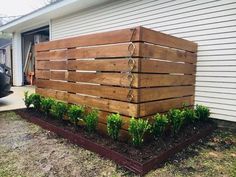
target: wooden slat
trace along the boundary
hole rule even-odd
[[[46,79],[61,80],[65,80],[63,81],[67,80],[68,76],[67,71],[52,71],[40,70],[36,70],[36,78],[41,79]]]
[[[149,29],[142,27],[141,28],[141,32],[140,30],[141,36],[141,41],[143,41],[159,45],[161,45],[165,46],[179,49],[184,50],[186,50],[192,52],[197,52],[197,44],[193,42],[189,41],[169,35],[159,32]]]
[[[41,79],[63,80],[67,81],[66,80],[78,82],[84,82],[100,84],[109,85],[113,85],[127,87],[129,86],[129,82],[127,78],[127,74],[125,73],[93,73],[77,72],[55,71],[42,71],[38,70],[37,72],[36,70],[36,78]],[[136,88],[143,87],[147,87],[168,86],[192,85],[195,83],[195,76],[193,75],[179,75],[157,74],[134,74],[134,80],[132,83],[132,87]]]
[[[141,56],[147,58],[155,58],[164,60],[168,60],[178,62],[196,63],[196,59],[197,57],[195,53],[192,53],[187,51],[183,51],[175,50],[171,48],[166,48],[155,45],[152,45],[144,43],[138,43],[141,45],[135,50],[139,50],[139,56]]]
[[[122,59],[112,59],[86,60],[82,59],[82,60],[57,61],[37,61],[37,69],[41,69],[48,70],[50,69],[55,70],[64,70],[68,69],[71,70],[92,71],[120,71],[124,72],[129,70],[128,61],[127,57]],[[196,66],[192,64],[185,63],[181,63],[167,62],[154,59],[142,59],[134,58],[135,64],[135,68],[134,66],[133,72],[156,73],[175,73],[194,74],[196,70]],[[138,65],[140,59],[141,64],[140,69]]]
[[[148,87],[165,86],[172,86],[189,85],[193,85],[195,82],[195,76],[193,75],[177,75],[159,74],[140,74],[139,77],[139,87]]]
[[[124,59],[108,59],[90,60],[82,60],[68,61],[68,69],[72,70],[76,70],[93,71],[129,71],[128,60],[127,58],[122,58]],[[133,70],[133,72],[137,72],[138,70],[138,60],[140,59],[134,59],[136,67]]]
[[[187,96],[195,94],[194,93],[194,86],[179,86],[175,87],[166,87],[148,88],[143,88],[139,89],[139,97],[140,102],[144,102],[157,100],[171,98]]]
[[[139,34],[140,27],[135,27],[136,31],[133,35],[133,30],[129,29],[125,29],[108,32],[98,33],[94,34],[86,35],[70,38],[58,40],[47,42],[40,43],[36,45],[36,51],[41,51],[59,49],[69,48],[87,46],[91,46],[109,44],[119,43],[123,43],[131,41],[139,41],[139,37],[140,33]]]
[[[129,86],[129,82],[130,83],[127,78],[127,73],[93,73],[75,72],[69,72],[68,79],[70,81],[84,82],[100,84],[109,85],[113,85],[126,87]],[[132,87],[138,87],[138,74],[134,74],[134,79],[132,83]]]
[[[98,108],[98,109],[110,112],[119,112],[119,113],[124,115],[137,117],[137,104],[124,102],[100,98],[95,98],[81,95],[77,95],[64,92],[60,91],[56,91],[51,89],[48,89],[36,88],[36,93],[40,94],[47,97],[51,97],[56,99],[65,101],[69,103],[79,104],[82,105],[86,105],[92,107]]]
[[[82,84],[78,83],[64,82],[58,81],[44,80],[38,79],[36,85],[38,86],[36,87],[43,88],[52,89],[62,91],[66,91],[74,93],[83,94],[100,97],[118,100],[125,101],[127,101],[127,97],[129,90],[128,88],[116,87],[100,85]],[[136,89],[132,89],[134,97],[132,101],[134,102],[138,102],[138,90]]]
[[[189,96],[187,97],[183,97],[171,99],[169,99],[158,101],[149,102],[145,103],[141,103],[140,106],[140,113],[137,115],[141,117],[143,116],[146,116],[154,114],[158,112],[164,112],[174,108],[179,108],[183,107],[183,104],[192,105],[193,105],[193,96]]]
[[[102,46],[90,47],[73,49],[63,50],[54,51],[40,52],[37,53],[36,58],[38,60],[62,60],[72,58],[80,59],[87,58],[100,58],[119,57],[125,57],[130,55],[129,51],[128,50],[129,44],[120,44],[116,45],[110,45]],[[136,49],[134,53],[134,56],[138,56],[139,49],[139,45],[135,43]]]
[[[73,58],[79,59],[88,58],[102,58],[121,57],[125,57],[130,56],[130,52],[128,50],[130,44],[120,44],[116,45],[112,45],[102,46],[91,47],[72,49],[64,50],[52,51],[42,52],[38,52],[36,56],[36,60],[63,60]],[[166,48],[155,45],[152,45],[144,43],[134,43],[135,48],[134,50],[133,57],[158,58],[156,59],[168,60],[178,62],[196,63],[196,54],[194,53],[176,50],[170,48]],[[130,49],[131,51],[131,46]]]
[[[151,73],[178,73],[191,74],[195,74],[196,70],[196,66],[192,64],[184,63],[180,63],[168,62],[151,59],[141,59],[140,62],[141,60],[140,72]]]
[[[37,67],[37,69],[46,70],[67,70],[67,61],[36,61],[37,65],[36,69]]]
[[[36,73],[36,78],[41,79],[63,80],[66,81],[83,82],[108,85],[113,85],[127,87],[129,86],[129,82],[127,78],[127,74],[125,73],[97,73],[81,72],[77,72],[57,71],[53,71],[37,70]],[[137,80],[138,75],[136,73],[134,76],[134,80],[132,83],[133,88],[138,86],[138,78]]]

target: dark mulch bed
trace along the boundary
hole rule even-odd
[[[134,147],[128,142],[116,142],[108,137],[101,135],[97,133],[91,134],[87,133],[84,127],[80,127],[76,128],[71,124],[67,121],[56,120],[48,117],[48,119],[42,112],[37,112],[32,109],[26,110],[28,109],[23,109],[15,111],[22,116],[27,115],[27,117],[35,117],[61,128],[65,130],[68,130],[85,138],[90,140],[95,143],[112,150],[119,153],[128,158],[137,162],[137,163],[144,164],[155,158],[159,156],[163,156],[163,153],[171,148],[174,154],[175,149],[179,144],[183,143],[182,148],[192,143],[188,140],[204,131],[209,130],[209,133],[205,131],[205,134],[210,134],[212,130],[215,126],[212,121],[204,122],[198,122],[193,125],[188,125],[183,128],[179,133],[179,134],[175,136],[171,136],[168,132],[164,137],[159,139],[147,142],[140,148],[138,149]],[[200,138],[195,138],[194,142]]]
[[[138,148],[138,149],[134,147],[128,142],[117,142],[113,140],[108,137],[106,137],[97,133],[90,134],[86,131],[84,127],[79,127],[77,128],[73,125],[67,121],[62,121],[53,119],[48,117],[48,118],[43,114],[32,109],[26,110],[28,109],[22,109],[21,111],[28,114],[33,117],[35,116],[40,118],[61,128],[69,130],[75,133],[78,133],[84,137],[91,140],[92,141],[107,147],[108,148],[123,154],[128,157],[132,159],[142,163],[149,159],[150,159],[154,156],[158,156],[164,150],[169,149],[175,146],[182,141],[191,137],[196,134],[200,133],[201,131],[202,130],[207,128],[213,124],[212,122],[199,122],[193,125],[189,125],[184,127],[180,133],[176,136],[172,136],[168,134],[162,138],[149,142],[147,142],[142,146],[144,147]]]

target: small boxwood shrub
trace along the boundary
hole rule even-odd
[[[121,116],[117,113],[118,114],[112,114],[108,115],[107,120],[107,128],[108,134],[112,139],[117,140],[119,136],[119,134],[122,124],[122,120]]]
[[[55,101],[55,102],[52,106],[50,110],[50,114],[57,119],[63,119],[66,114],[67,114],[68,106],[67,104],[63,102],[59,102]]]
[[[69,119],[73,124],[77,125],[78,120],[81,120],[83,117],[83,113],[84,115],[85,110],[83,106],[73,105],[71,105],[68,110],[68,115]]]
[[[153,117],[153,119],[154,121],[152,125],[152,131],[154,138],[158,138],[158,137],[162,136],[167,126],[168,122],[168,120],[167,115],[163,114],[162,115],[158,113]]]
[[[144,136],[146,132],[148,132],[151,128],[151,126],[147,120],[140,119],[136,119],[132,117],[130,121],[130,125],[129,126],[128,131],[132,139],[132,141],[133,145],[139,147],[143,144],[144,140]]]
[[[27,91],[25,92],[24,93],[24,100],[23,98],[26,108],[28,109],[32,104],[32,94],[29,95],[29,92]]]
[[[92,109],[92,111],[90,111],[84,118],[84,122],[85,120],[86,127],[88,131],[89,132],[91,133],[95,131],[97,127],[98,121],[98,117],[99,111],[96,109]]]
[[[31,95],[32,103],[33,107],[38,111],[40,111],[41,105],[41,101],[42,97],[38,94],[33,94]]]
[[[50,110],[55,103],[55,101],[53,99],[49,98],[41,98],[41,110],[46,114],[44,115],[48,116],[50,112]]]
[[[196,122],[197,118],[196,114],[195,113],[194,109],[186,108],[185,108],[182,113],[183,114],[183,118],[184,118],[186,124],[192,123]]]
[[[170,122],[171,126],[171,130],[173,135],[177,134],[180,130],[184,122],[184,120],[183,111],[182,111],[178,109],[173,109],[169,111],[168,114],[168,118]]]
[[[210,115],[210,111],[208,107],[201,105],[196,105],[195,113],[197,118],[202,121],[204,121],[208,120],[208,119]]]

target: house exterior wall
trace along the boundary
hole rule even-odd
[[[213,118],[236,121],[236,1],[234,0],[180,0],[176,1],[168,0],[123,0],[117,1],[65,17],[51,21],[51,38],[52,40],[87,34],[137,26],[143,26],[149,28],[182,38],[199,43],[196,81],[195,104],[204,104],[211,108]]]

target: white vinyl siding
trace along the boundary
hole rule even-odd
[[[144,0],[116,0],[101,6],[58,19],[52,20],[51,27],[51,34],[52,40],[93,33],[137,26],[142,26],[196,42],[199,46],[198,51],[198,55],[196,83],[196,96],[195,103],[207,105],[211,108],[213,118],[236,121],[236,0]]]

